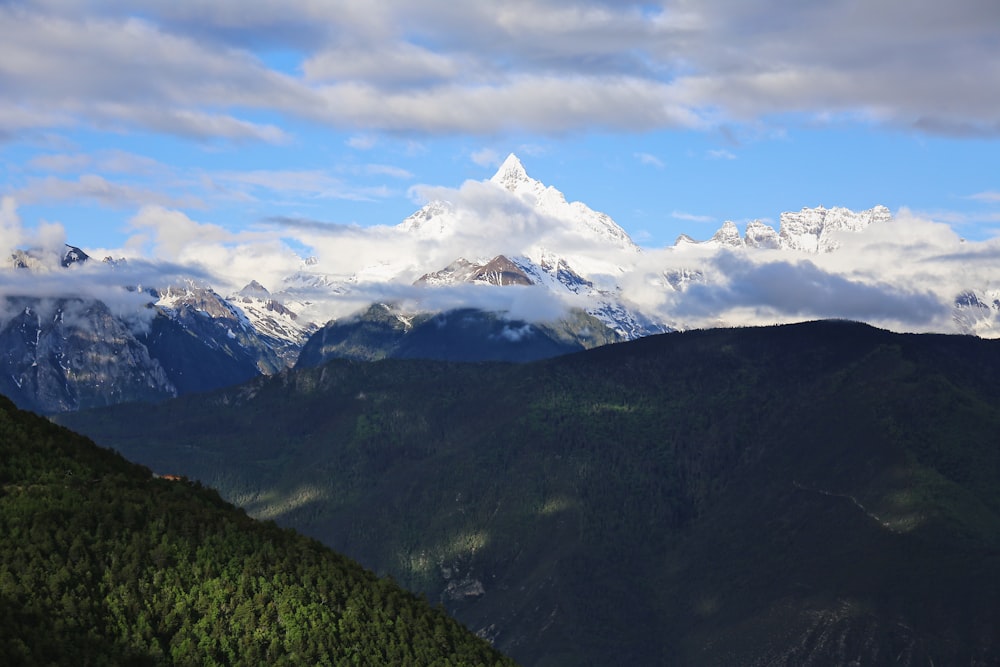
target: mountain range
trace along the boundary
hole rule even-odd
[[[157,406],[129,405],[60,415],[57,420],[159,472],[186,475],[213,487],[255,516],[296,528],[444,606],[458,619],[523,665],[986,665],[1000,662],[1000,447],[1000,343],[968,336],[897,334],[851,322],[827,321],[791,325],[666,333],[524,364],[462,363],[409,359],[334,359],[316,367],[294,369],[211,394],[177,398]]]
[[[705,242],[682,235],[671,248],[643,250],[609,217],[530,177],[517,156],[510,155],[490,180],[463,185],[456,202],[434,199],[397,225],[376,230],[383,251],[372,261],[350,271],[309,258],[271,290],[250,276],[242,286],[217,290],[205,270],[175,267],[170,281],[153,285],[125,259],[92,260],[82,248],[67,245],[59,254],[35,249],[16,250],[7,264],[0,311],[0,390],[22,407],[48,414],[133,400],[154,400],[227,386],[294,366],[305,348],[305,363],[316,364],[339,355],[358,358],[411,357],[511,360],[534,359],[672,330],[801,320],[813,316],[841,316],[906,329],[913,326],[989,336],[1000,327],[1000,293],[981,281],[917,291],[904,276],[892,280],[851,263],[874,252],[875,266],[898,272],[905,267],[877,258],[887,242],[904,243],[907,233],[883,205],[863,211],[819,207],[781,214],[778,229],[760,220],[747,222],[744,233],[730,220]],[[425,333],[430,322],[460,346],[436,344]],[[36,275],[45,278],[45,290],[33,284]]]

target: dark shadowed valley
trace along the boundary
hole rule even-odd
[[[250,513],[298,529],[435,601],[523,665],[640,664],[989,664],[998,660],[1000,537],[1000,350],[994,342],[969,337],[895,334],[858,324],[830,321],[787,326],[671,333],[529,364],[335,360],[318,367],[289,371],[213,394],[64,415],[59,420],[157,471],[183,474],[212,487]]]

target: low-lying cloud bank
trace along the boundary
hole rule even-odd
[[[984,295],[999,287],[995,270],[1000,241],[966,242],[949,227],[901,209],[890,223],[873,224],[862,232],[842,232],[836,252],[813,254],[795,251],[721,247],[705,244],[628,252],[597,239],[574,234],[564,223],[486,183],[470,182],[457,189],[426,189],[420,194],[455,212],[433,223],[446,227],[415,230],[386,226],[366,228],[295,218],[267,219],[250,231],[232,232],[217,224],[196,221],[183,212],[156,206],[142,208],[131,221],[132,237],[122,249],[90,249],[96,260],[64,268],[59,265],[66,240],[58,224],[26,229],[19,222],[15,202],[7,198],[0,210],[0,252],[8,256],[30,246],[43,267],[29,272],[9,264],[0,278],[0,297],[101,299],[119,313],[142,310],[149,301],[135,287],[160,288],[190,280],[211,286],[222,295],[232,294],[255,279],[281,299],[294,300],[310,320],[321,322],[349,315],[374,302],[390,302],[412,311],[439,311],[468,306],[503,312],[516,319],[536,321],[556,319],[571,307],[588,307],[588,295],[526,287],[460,284],[441,288],[413,285],[422,274],[440,270],[460,257],[482,261],[496,255],[565,257],[571,267],[606,289],[605,297],[618,300],[657,323],[679,328],[758,324],[821,318],[856,319],[900,331],[958,331],[953,315],[956,296],[970,290]],[[100,253],[128,259],[123,263],[101,263]]]

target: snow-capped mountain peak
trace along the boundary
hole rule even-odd
[[[256,280],[252,280],[238,292],[236,296],[245,298],[268,299],[271,297],[270,292]]]
[[[731,221],[725,221],[723,225],[714,235],[710,241],[720,246],[740,248],[745,244],[735,223]]]
[[[490,181],[512,192],[518,191],[526,185],[530,187],[536,184],[541,185],[539,182],[529,177],[523,165],[520,160],[514,153],[510,153]]]
[[[610,249],[639,252],[639,248],[622,228],[607,215],[593,210],[581,202],[568,202],[562,192],[529,176],[519,158],[511,153],[488,182],[518,198],[532,210],[556,224],[550,228],[556,232],[553,236],[574,237],[594,242],[595,249],[605,246]],[[470,227],[468,218],[460,223],[463,212],[454,204],[448,201],[436,200],[430,202],[397,225],[396,230],[431,240],[452,236],[459,230],[470,236],[475,234],[475,226]],[[545,239],[539,238],[537,247],[515,247],[501,248],[502,252],[514,255],[526,253],[537,258],[544,251],[559,253],[561,248],[549,246]],[[467,252],[474,255],[476,248],[470,248]],[[483,230],[490,235],[494,230]]]
[[[564,194],[554,187],[546,185],[528,175],[523,165],[517,156],[511,152],[490,180],[494,184],[529,202],[535,210],[542,214],[564,222],[567,227],[583,237],[629,251],[638,252],[638,248],[624,230],[607,215],[593,210],[580,201],[568,202]]]

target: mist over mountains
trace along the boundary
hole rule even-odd
[[[13,201],[5,201],[2,215],[7,259],[0,288],[0,336],[7,342],[0,385],[21,406],[52,413],[127,400],[147,400],[224,386],[293,366],[306,342],[323,327],[346,327],[380,303],[403,322],[459,311],[512,324],[467,329],[466,356],[490,359],[535,358],[665,331],[702,327],[765,324],[834,317],[868,322],[894,330],[971,333],[992,338],[1000,328],[1000,291],[994,287],[994,242],[966,243],[946,227],[878,206],[864,211],[820,207],[781,214],[778,226],[754,219],[741,228],[730,220],[703,242],[683,234],[672,247],[641,248],[609,217],[530,177],[519,159],[511,154],[490,180],[465,182],[459,189],[417,188],[428,203],[397,225],[360,228],[302,219],[270,220],[268,230],[238,237],[164,209],[145,208],[135,222],[161,252],[157,259],[106,256],[101,262],[61,238],[56,224],[28,235],[20,228]],[[485,352],[495,341],[514,343],[513,332],[538,332],[548,328],[566,331],[572,346],[544,343],[525,354],[505,348]],[[303,259],[280,240],[290,231],[308,237],[313,255]],[[440,356],[430,347],[416,346],[409,355]],[[106,350],[88,343],[96,338],[113,341]],[[437,323],[467,321],[446,316]]]

